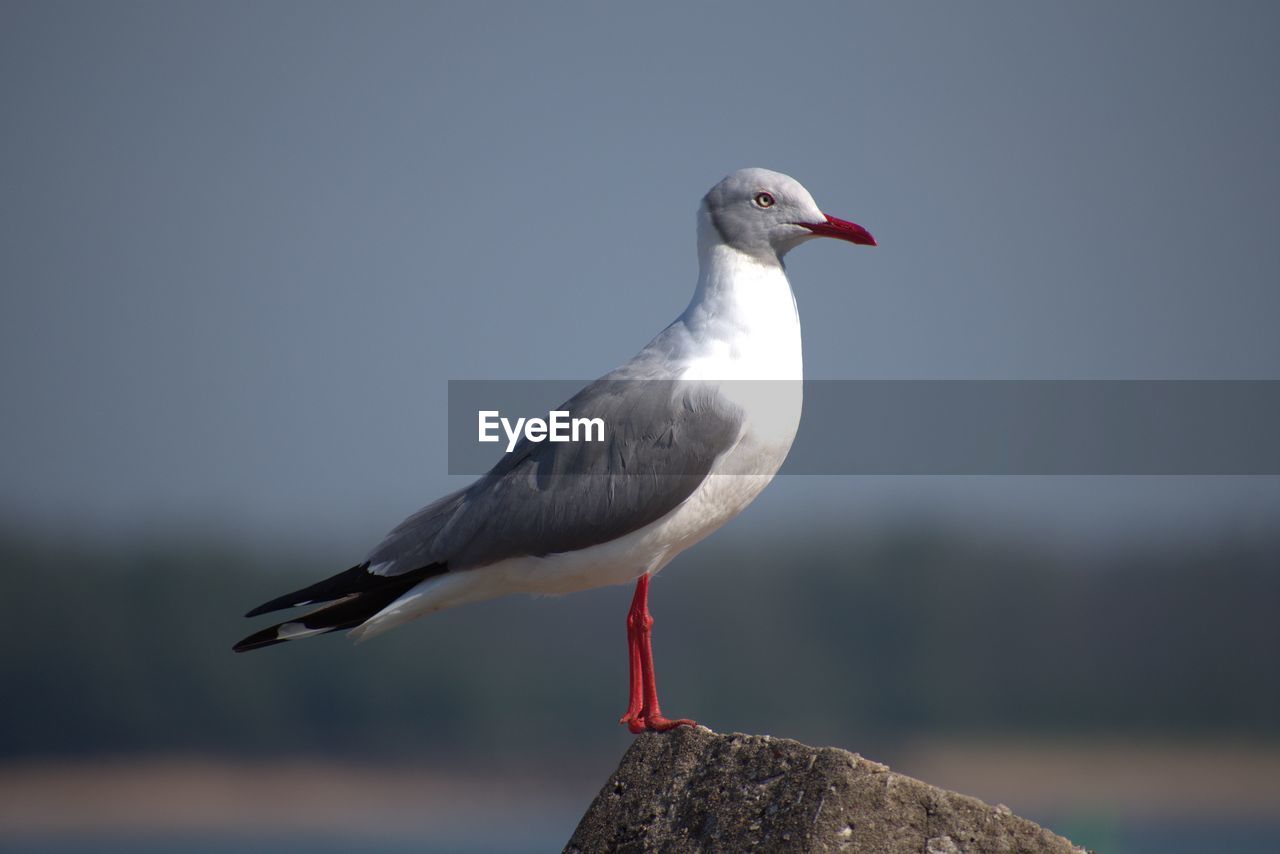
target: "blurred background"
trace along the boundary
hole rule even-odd
[[[447,380],[590,378],[626,359],[685,306],[695,278],[693,215],[702,193],[729,170],[757,164],[794,174],[829,212],[865,224],[881,246],[811,245],[787,258],[804,325],[807,374],[828,379],[1280,379],[1280,126],[1276,6],[1265,3],[696,4],[7,3],[0,6],[0,401],[0,615],[0,849],[27,851],[545,851],[561,846],[631,740],[614,722],[625,706],[625,588],[552,599],[498,601],[441,614],[359,647],[333,637],[233,657],[250,606],[352,564],[399,519],[465,480],[444,473]],[[851,749],[912,775],[999,803],[1103,852],[1271,851],[1280,828],[1280,627],[1280,477],[780,477],[744,515],[669,567],[653,586],[657,654],[667,712],[693,716],[717,730],[765,733]]]

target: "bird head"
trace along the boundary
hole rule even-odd
[[[784,174],[761,168],[746,168],[731,173],[713,187],[702,200],[702,210],[720,241],[757,258],[781,258],[794,247],[816,237],[832,237],[857,244],[875,246],[876,242],[869,232],[861,226],[823,213],[807,190],[798,181]]]

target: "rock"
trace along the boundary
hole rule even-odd
[[[736,852],[743,851],[968,854],[975,852],[1055,852],[1079,854],[1083,849],[1010,811],[906,777],[852,753],[834,748],[814,748],[789,739],[737,734],[717,734],[705,728],[682,727],[665,734],[645,733],[638,737],[586,813],[564,851],[573,854],[604,852]]]

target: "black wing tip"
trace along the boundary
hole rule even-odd
[[[272,612],[341,598],[351,589],[353,581],[367,579],[370,574],[366,572],[371,563],[366,561],[338,574],[305,588],[277,597],[254,608],[245,614],[246,619]],[[360,589],[357,582],[355,589]]]
[[[248,617],[295,606],[323,602],[329,603],[314,611],[255,632],[234,645],[233,652],[246,652],[300,638],[354,628],[370,618],[425,578],[446,572],[446,564],[430,564],[413,571],[390,577],[370,574],[366,571],[369,564],[365,563],[309,587],[272,600],[248,612]],[[303,631],[287,631],[281,636],[281,628],[299,626]]]
[[[233,652],[242,653],[286,642],[287,639],[278,637],[277,625],[254,633],[237,642],[232,648]]]

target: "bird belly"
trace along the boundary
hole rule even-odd
[[[681,504],[659,519],[616,540],[572,552],[554,554],[538,558],[518,558],[485,568],[500,571],[511,585],[526,592],[558,594],[607,585],[627,583],[645,573],[655,574],[682,551],[701,541],[744,510],[771,481],[787,455],[795,429],[788,436],[762,438],[749,431],[715,463],[711,472]]]

